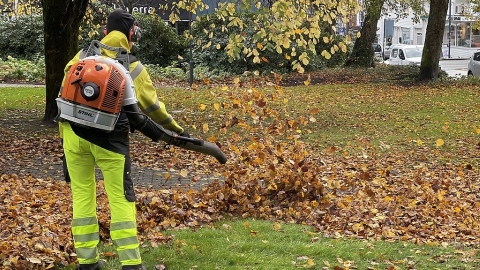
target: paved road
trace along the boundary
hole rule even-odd
[[[458,47],[452,46],[450,53],[450,58],[446,57],[446,58],[440,61],[440,68],[445,71],[446,71],[448,75],[452,77],[456,77],[467,76],[467,69],[468,61],[471,55],[475,52],[479,51],[479,48],[474,48]],[[384,62],[388,64],[388,60]]]
[[[446,59],[467,59],[475,52],[479,51],[479,48],[469,48],[458,46],[459,47],[452,46],[451,50],[450,51],[450,57],[448,57],[448,53],[447,51]]]
[[[467,69],[469,59],[453,59],[451,60],[442,60],[440,61],[440,65],[441,69],[446,71],[449,76],[456,77],[467,76],[468,68]]]
[[[455,58],[451,58],[453,59],[448,59],[442,60],[439,62],[440,68],[446,72],[450,77],[455,77],[459,78],[463,76],[467,76],[468,70],[468,63],[469,59]],[[389,64],[388,60],[383,62],[387,64]]]

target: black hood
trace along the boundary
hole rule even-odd
[[[120,32],[124,33],[128,40],[129,36],[129,33],[131,28],[134,24],[135,20],[133,16],[129,13],[126,11],[121,9],[117,9],[108,15],[107,20],[107,33],[109,33],[114,30],[120,31]]]

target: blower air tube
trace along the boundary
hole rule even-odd
[[[216,144],[197,139],[179,136],[178,134],[170,130],[165,129],[160,125],[153,121],[147,116],[145,122],[142,127],[138,128],[143,134],[155,141],[161,140],[165,142],[187,150],[190,150],[215,157],[221,164],[225,164],[227,160],[226,156]]]
[[[184,144],[177,145],[177,146],[187,150],[189,150],[201,153],[212,156],[217,159],[217,161],[221,163],[221,164],[225,164],[227,160],[227,158],[225,155],[216,144],[209,142],[203,141],[203,145],[199,145],[189,142],[187,142]]]

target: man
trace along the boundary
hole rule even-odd
[[[104,177],[104,183],[107,194],[111,212],[110,235],[117,248],[118,257],[122,265],[122,270],[145,269],[142,263],[137,235],[135,198],[132,180],[130,176],[129,138],[130,125],[155,141],[159,138],[159,125],[188,137],[188,135],[167,112],[163,103],[158,100],[156,91],[148,73],[139,61],[133,61],[130,56],[130,74],[132,78],[138,103],[126,106],[120,115],[113,131],[109,132],[100,131],[94,128],[88,128],[65,121],[60,123],[60,129],[71,186],[73,199],[73,209],[72,232],[79,265],[76,269],[99,269],[99,259],[97,247],[99,240],[99,229],[96,211],[96,195],[95,164],[100,168]],[[106,36],[100,42],[111,47],[123,47],[129,52],[133,45],[140,37],[140,31],[132,15],[122,10],[116,10],[108,16],[105,31]],[[78,62],[84,52],[80,51],[67,65],[65,69],[66,75],[72,65]],[[116,53],[104,50],[103,53],[108,56],[114,58]],[[62,88],[67,87],[65,76]],[[137,107],[141,109],[148,117],[138,111]]]

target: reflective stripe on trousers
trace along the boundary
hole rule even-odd
[[[126,159],[123,155],[106,150],[79,137],[74,133],[68,123],[62,123],[64,140],[63,144],[71,182],[73,210],[72,232],[78,260],[80,264],[90,264],[98,261],[98,255],[97,246],[99,242],[99,229],[96,211],[96,196],[95,163],[100,169],[104,177],[104,184],[109,203],[111,215],[110,235],[113,241],[117,246],[117,251],[121,265],[136,265],[141,264],[141,260],[137,235],[135,202],[126,199],[124,185],[125,163]]]

